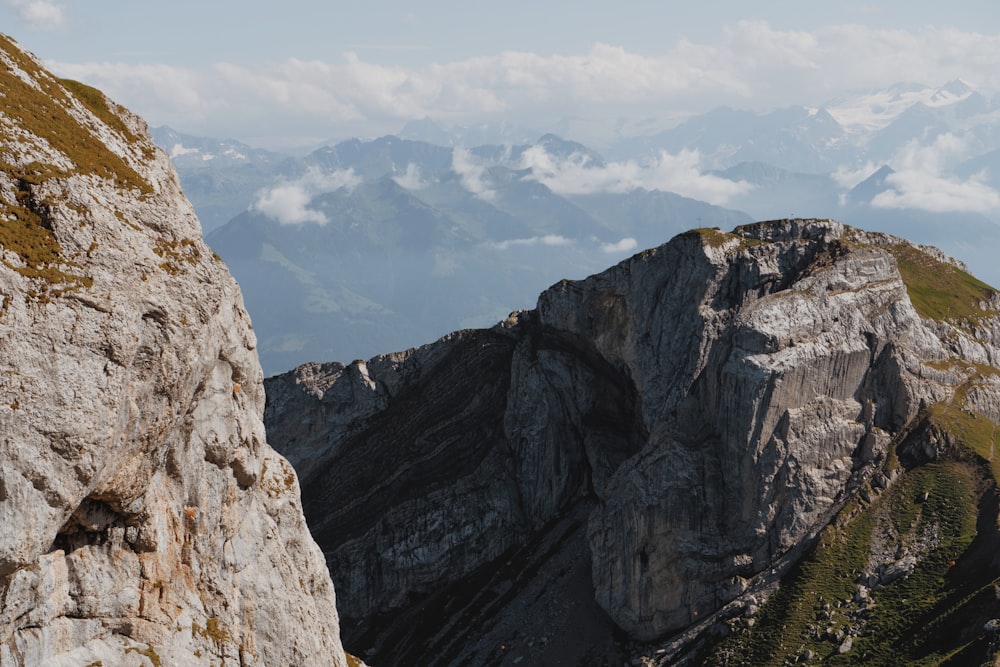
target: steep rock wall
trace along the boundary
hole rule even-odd
[[[165,155],[153,146],[142,122],[95,90],[54,78],[10,40],[0,35],[0,294],[0,527],[0,665],[344,665],[333,590],[320,553],[304,525],[294,470],[267,445],[261,417],[264,397],[255,339],[236,283],[201,240],[199,224]]]

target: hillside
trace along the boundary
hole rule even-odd
[[[374,664],[476,665],[525,664],[779,664],[825,660],[883,665],[983,661],[991,655],[997,603],[995,429],[1000,419],[1000,295],[934,249],[825,220],[781,220],[738,227],[731,234],[709,228],[690,231],[583,281],[562,281],[541,294],[536,309],[513,314],[493,329],[459,331],[422,348],[351,363],[308,364],[266,381],[268,438],[294,464],[302,479],[304,511],[337,585],[346,645]]]

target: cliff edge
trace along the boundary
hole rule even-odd
[[[92,88],[53,77],[9,38],[0,38],[0,434],[0,665],[344,665],[333,590],[322,556],[303,522],[297,478],[290,465],[267,445],[261,417],[265,399],[254,337],[239,290],[223,264],[201,240],[199,224],[165,155],[154,146],[142,122]]]

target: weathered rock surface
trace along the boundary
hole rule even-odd
[[[0,475],[0,665],[344,665],[333,589],[320,552],[303,523],[295,471],[267,445],[261,417],[264,395],[254,336],[236,283],[201,240],[198,222],[165,155],[154,147],[142,122],[92,89],[55,79],[11,41],[0,35]]]
[[[745,226],[730,234],[708,229],[687,233],[586,280],[559,283],[541,295],[536,311],[518,313],[490,331],[461,331],[426,347],[351,364],[310,364],[268,380],[265,419],[270,440],[301,473],[305,513],[326,557],[339,592],[347,644],[368,652],[369,661],[418,654],[420,664],[460,664],[429,639],[399,632],[418,609],[434,609],[442,627],[485,625],[505,619],[502,599],[475,611],[454,602],[454,590],[481,585],[483,570],[498,572],[511,555],[584,507],[593,594],[610,618],[634,640],[650,641],[676,633],[749,595],[758,581],[781,574],[848,500],[869,483],[890,484],[886,464],[891,442],[927,407],[960,396],[971,408],[997,422],[1000,386],[992,371],[1000,362],[1000,300],[990,288],[970,281],[973,297],[950,295],[973,309],[960,317],[944,302],[921,302],[919,314],[909,294],[933,276],[968,276],[937,252],[891,237],[854,230],[832,221],[793,220]],[[889,564],[878,576],[897,574]]]

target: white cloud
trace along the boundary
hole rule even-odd
[[[397,184],[406,189],[412,191],[419,190],[426,187],[427,183],[422,179],[419,167],[413,163],[408,163],[407,167],[404,173],[393,177],[393,179]]]
[[[495,248],[501,250],[506,250],[512,247],[551,246],[565,246],[572,245],[574,241],[566,237],[559,235],[545,235],[526,238],[511,239],[491,244]]]
[[[886,185],[890,187],[873,198],[871,205],[880,208],[914,208],[934,212],[971,212],[986,213],[1000,211],[1000,194],[984,182],[983,175],[976,175],[963,181],[948,175],[948,170],[966,154],[966,141],[960,137],[949,133],[937,137],[931,145],[922,145],[916,140],[909,142],[890,162],[896,172],[886,177]]]
[[[479,162],[471,152],[463,148],[454,148],[452,156],[452,170],[459,176],[462,186],[467,190],[478,197],[488,201],[494,200],[497,192],[489,186],[486,179],[488,166]]]
[[[328,223],[328,219],[323,212],[308,207],[314,196],[326,192],[331,192],[343,188],[350,190],[360,184],[361,178],[354,173],[353,169],[330,172],[323,172],[318,169],[312,169],[296,181],[283,183],[260,191],[251,208],[284,225],[311,223],[323,225]]]
[[[49,63],[60,74],[87,81],[156,123],[165,122],[204,134],[248,138],[278,124],[318,139],[336,135],[368,136],[398,129],[402,121],[430,116],[437,121],[466,123],[485,116],[515,121],[586,114],[598,117],[674,115],[680,110],[703,110],[719,104],[771,108],[787,104],[820,104],[845,92],[914,80],[935,84],[963,76],[987,91],[1000,90],[1000,36],[929,27],[917,31],[876,29],[860,25],[839,25],[808,31],[777,30],[764,21],[741,21],[728,28],[714,42],[677,41],[658,54],[639,54],[615,45],[596,43],[586,53],[546,55],[513,51],[418,67],[371,63],[350,52],[333,62],[295,60],[251,65],[221,62],[206,70],[147,65]],[[56,6],[52,3],[18,1],[24,6]]]
[[[606,243],[601,246],[602,251],[609,254],[615,254],[632,252],[637,249],[638,243],[635,238],[627,237],[615,243]]]
[[[519,238],[490,243],[486,245],[501,251],[505,251],[514,248],[549,247],[557,247],[564,248],[569,247],[589,253],[598,250],[606,254],[623,254],[635,251],[638,246],[637,240],[630,237],[623,238],[617,242],[611,243],[601,241],[596,237],[580,240],[576,240],[560,235],[550,234],[525,238]]]
[[[592,164],[587,155],[575,153],[563,159],[553,156],[540,144],[525,150],[518,166],[523,169],[531,169],[531,176],[558,194],[585,194],[597,192],[622,193],[640,189],[668,191],[720,205],[726,203],[731,197],[749,191],[753,186],[743,181],[732,181],[700,171],[700,154],[696,151],[684,150],[674,155],[662,150],[655,159],[643,162],[632,160],[608,163],[602,166]]]
[[[44,30],[56,30],[62,28],[66,22],[63,8],[57,3],[46,0],[4,0],[5,4],[13,8],[18,14],[20,18],[36,28]]]
[[[274,187],[259,194],[257,200],[253,205],[253,209],[260,212],[284,225],[299,224],[309,222],[323,225],[329,221],[322,212],[306,208],[312,198],[302,187],[296,184],[289,184]]]

